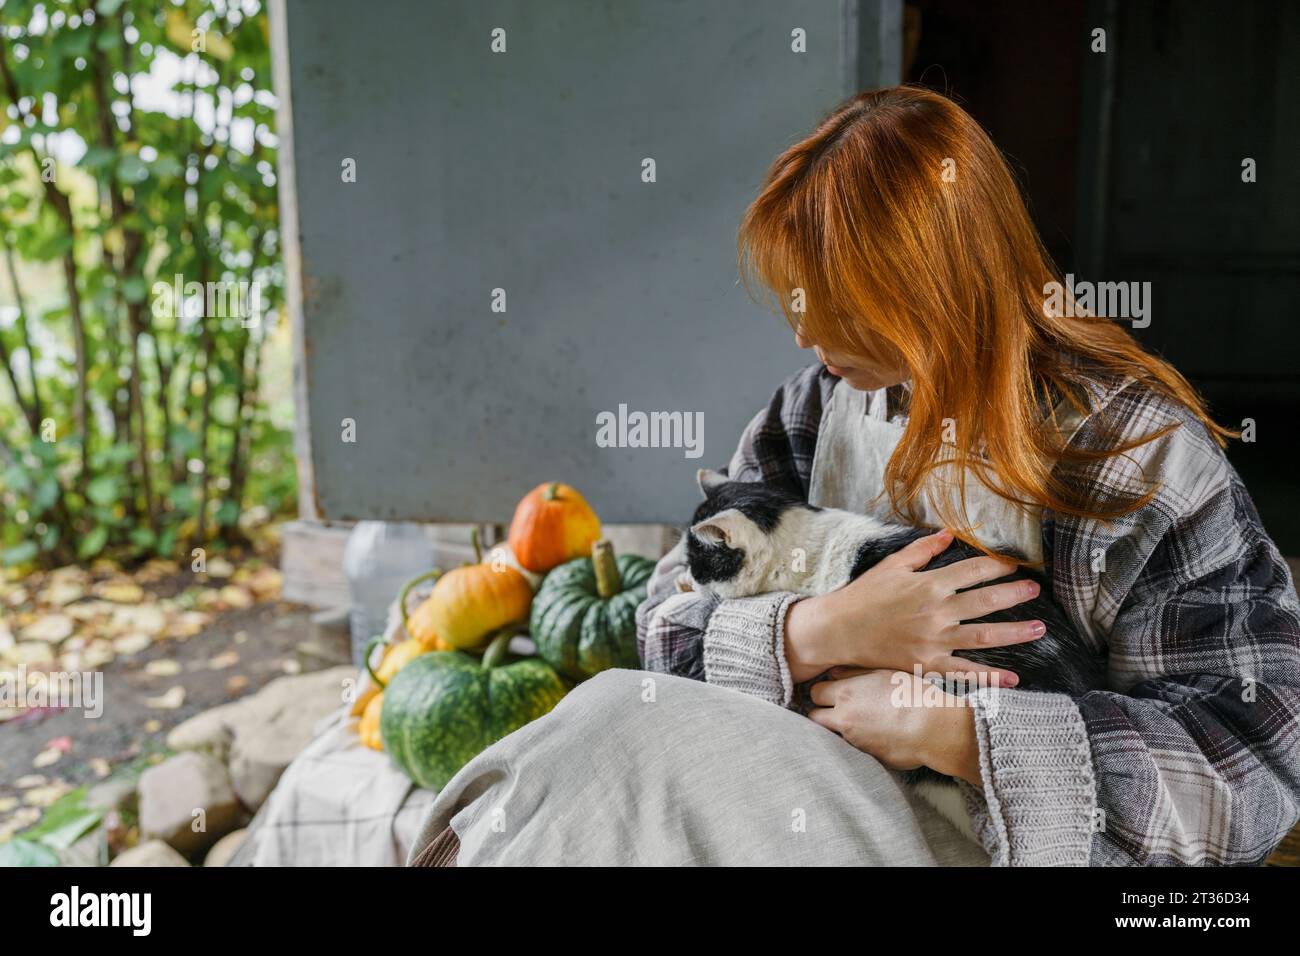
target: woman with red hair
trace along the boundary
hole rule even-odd
[[[815,505],[848,508],[945,530],[911,544],[838,591],[812,598],[781,592],[723,600],[677,586],[686,561],[680,544],[661,561],[637,621],[645,672],[607,672],[577,689],[553,712],[478,757],[438,799],[415,855],[420,862],[764,863],[1235,864],[1262,862],[1300,815],[1300,611],[1290,574],[1221,448],[1232,433],[1213,422],[1189,382],[1109,317],[1095,317],[1061,294],[1061,277],[1044,251],[1004,159],[976,122],[944,96],[901,86],[857,95],[776,160],[739,230],[742,273],[784,312],[798,341],[820,361],[786,381],[744,432],[728,470],[730,478],[779,485]],[[1037,587],[1024,581],[989,584],[1017,561],[1038,565],[1079,634],[1108,661],[1107,687],[1078,696],[989,687],[944,707],[899,707],[890,699],[899,674],[944,663],[973,648],[1036,640],[1040,623],[963,624],[1034,597]],[[889,771],[925,766],[957,779],[967,826],[940,817]],[[939,572],[925,567],[955,536],[987,552]],[[831,672],[812,689],[811,721],[792,709],[796,685]],[[1018,556],[993,553],[992,540],[1016,542]]]

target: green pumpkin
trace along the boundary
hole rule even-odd
[[[440,791],[464,765],[492,744],[553,709],[569,687],[542,659],[528,658],[505,664],[505,647],[510,637],[509,629],[500,633],[481,658],[459,651],[425,653],[405,665],[385,688],[380,728],[384,749],[413,783]]]
[[[557,567],[546,576],[533,601],[529,627],[539,655],[564,676],[577,683],[609,668],[638,668],[635,611],[646,596],[646,584],[654,568],[654,561],[635,555],[615,555],[606,540],[593,545],[593,558],[578,558]]]

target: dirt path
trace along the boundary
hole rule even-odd
[[[100,718],[86,718],[81,711],[35,711],[0,725],[0,796],[18,795],[13,783],[23,776],[37,772],[75,784],[98,779],[90,759],[103,758],[113,767],[163,747],[167,730],[198,712],[254,692],[274,678],[289,673],[304,673],[348,661],[348,646],[344,637],[313,638],[309,609],[280,601],[220,614],[205,631],[186,640],[161,640],[135,655],[115,660],[104,667],[104,710]],[[46,768],[36,768],[33,762],[52,740],[65,736],[71,738],[71,748],[61,760]],[[172,710],[150,707],[145,701],[160,698],[178,686],[184,689],[184,703]],[[157,677],[146,670],[148,663],[159,660],[176,661],[182,669],[176,674]]]

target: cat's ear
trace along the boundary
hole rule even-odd
[[[697,481],[702,492],[706,498],[711,496],[716,490],[729,481],[727,476],[715,470],[707,469],[699,469],[697,473]]]
[[[702,542],[710,546],[726,545],[733,546],[740,538],[741,528],[749,521],[742,513],[735,509],[727,509],[697,523],[690,528],[691,533]]]

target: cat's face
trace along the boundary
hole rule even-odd
[[[774,558],[773,535],[783,515],[792,508],[805,506],[798,497],[761,483],[732,481],[717,472],[701,470],[698,477],[705,499],[696,510],[692,526],[687,533],[686,554],[691,577],[698,588],[727,599],[757,593]]]

